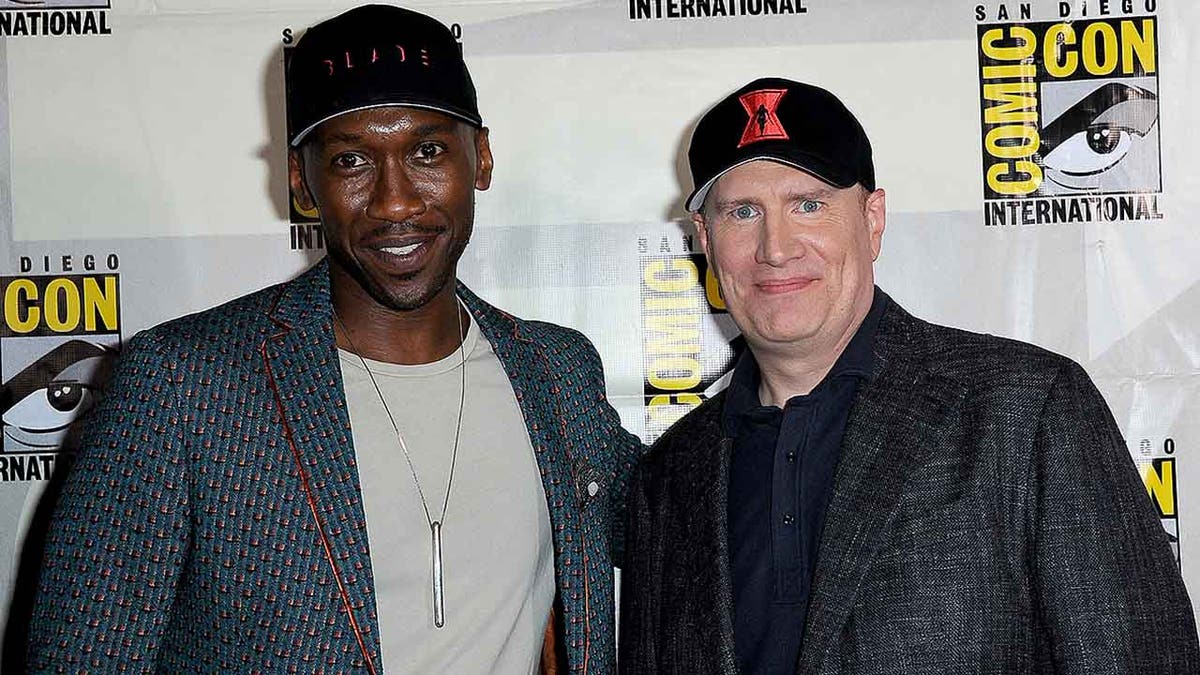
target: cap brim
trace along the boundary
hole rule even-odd
[[[791,167],[809,174],[827,184],[837,188],[845,188],[853,186],[854,182],[839,181],[829,177],[829,172],[821,167],[816,166],[820,161],[803,161],[792,158],[786,158],[773,154],[764,153],[746,157],[731,165],[715,175],[703,185],[695,189],[687,199],[685,205],[688,212],[694,213],[700,211],[709,191],[722,176],[734,169],[754,161],[763,160],[771,161]]]
[[[405,107],[429,110],[442,113],[460,120],[478,128],[483,126],[481,118],[476,118],[457,110],[442,106],[421,102],[407,102],[397,101],[393,102],[379,103],[355,107],[329,115],[313,123],[297,134],[290,142],[290,146],[295,148],[315,129],[323,123],[330,120],[343,115],[364,110],[387,107]]]

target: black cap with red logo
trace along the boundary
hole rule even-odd
[[[688,156],[695,189],[685,202],[688,211],[699,212],[710,189],[721,176],[733,168],[758,159],[768,159],[800,169],[835,187],[845,188],[860,184],[869,191],[876,189],[870,143],[860,123],[838,98],[822,88],[781,78],[761,78],[747,84],[715,105],[700,120],[692,136]]]
[[[462,120],[476,127],[483,126],[477,104],[476,92],[463,59],[460,45],[447,27],[429,16],[390,5],[366,5],[352,9],[309,28],[291,51],[287,71],[287,90],[290,143],[294,148],[320,123],[339,115],[368,108],[397,105],[435,110]]]

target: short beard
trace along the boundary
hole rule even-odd
[[[393,294],[365,271],[353,258],[337,247],[326,247],[333,263],[349,276],[378,304],[392,311],[407,312],[422,308],[435,298],[456,275],[457,263],[465,249],[471,233],[467,232],[468,239],[455,243],[450,252],[450,262],[439,276],[427,287],[418,289],[416,293],[399,295]],[[407,282],[417,277],[421,272],[414,272],[396,278],[403,282]]]

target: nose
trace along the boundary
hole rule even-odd
[[[402,162],[391,158],[378,165],[370,201],[367,210],[367,216],[373,219],[398,223],[404,222],[413,216],[423,212],[427,206],[424,197],[414,184]]]
[[[786,219],[777,214],[768,212],[763,219],[758,235],[758,245],[755,258],[758,263],[778,267],[795,257],[802,257],[805,251],[803,243],[792,231]]]

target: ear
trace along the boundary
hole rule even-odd
[[[288,173],[290,189],[294,200],[302,211],[314,211],[317,207],[307,187],[303,171],[303,158],[299,149],[290,149],[288,155]]]
[[[477,131],[475,139],[477,163],[475,181],[475,188],[482,191],[487,190],[490,186],[493,167],[493,157],[490,149],[489,136],[489,131],[487,127],[482,127]]]
[[[691,215],[691,219],[696,230],[696,235],[700,242],[702,250],[711,261],[710,243],[706,226],[706,222],[701,210]]]
[[[886,197],[884,189],[876,189],[865,197],[864,212],[868,226],[873,260],[877,259],[881,251],[882,238],[886,225]]]

